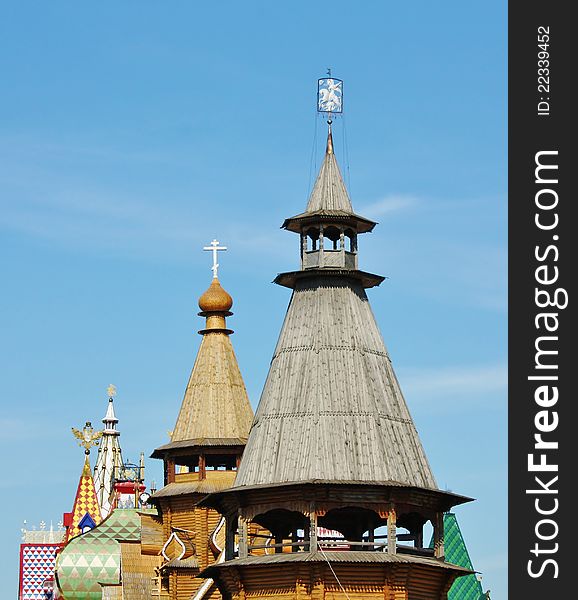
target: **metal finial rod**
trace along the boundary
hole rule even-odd
[[[217,260],[218,258],[218,251],[226,251],[228,247],[219,246],[219,242],[215,239],[213,239],[209,246],[203,247],[203,251],[211,251],[213,254],[213,265],[211,269],[213,272],[213,278],[218,278],[218,269],[219,265]]]

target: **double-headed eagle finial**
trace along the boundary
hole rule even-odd
[[[103,433],[102,431],[95,432],[91,424],[91,422],[87,421],[83,429],[79,430],[73,427],[72,431],[74,435],[79,441],[79,445],[85,448],[85,454],[88,455],[90,454],[90,448],[99,444],[99,439],[102,437]]]

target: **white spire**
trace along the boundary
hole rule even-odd
[[[113,397],[109,398],[109,402],[106,414],[102,421],[105,426],[105,433],[113,433],[117,435],[119,434],[116,430],[116,424],[118,423],[118,419],[116,417],[113,404]]]
[[[122,465],[122,455],[119,440],[120,433],[116,428],[118,420],[115,414],[113,398],[116,394],[116,388],[111,384],[108,388],[109,401],[105,416],[102,420],[104,426],[103,435],[100,444],[94,472],[94,481],[98,500],[103,518],[107,516],[114,507],[114,479]]]

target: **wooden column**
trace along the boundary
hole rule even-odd
[[[324,259],[324,242],[323,225],[320,225],[319,242],[319,261],[318,265],[319,267],[323,267]]]
[[[246,518],[240,515],[239,515],[238,519],[239,541],[239,558],[246,558],[248,555],[248,523]]]
[[[234,558],[235,548],[234,550],[235,535],[237,527],[237,519],[231,515],[226,516],[225,531],[225,556],[226,560],[230,560]]]
[[[165,462],[165,485],[175,482],[175,463],[174,459],[167,459]]]
[[[309,534],[310,544],[310,552],[313,552],[317,550],[317,515],[315,511],[315,507],[313,505],[310,510]]]
[[[423,548],[423,525],[420,525],[415,535],[415,546],[419,548]]]
[[[201,454],[199,457],[199,479],[205,479],[206,477],[206,462],[205,455]]]
[[[445,559],[444,538],[444,527],[443,512],[438,512],[435,516],[433,524],[434,550],[434,555],[436,558]]]
[[[298,539],[298,537],[297,528],[294,528],[292,532],[291,538],[293,543],[297,543]],[[293,545],[291,548],[291,552],[298,552],[300,551],[300,547],[298,546]]]
[[[396,554],[396,514],[393,508],[388,512],[387,523],[387,549],[388,553],[392,554]]]

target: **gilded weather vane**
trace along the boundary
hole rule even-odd
[[[88,455],[90,454],[90,448],[99,444],[98,440],[102,437],[103,433],[102,431],[95,432],[90,422],[87,422],[82,430],[75,429],[73,426],[72,430],[73,434],[79,441],[79,445],[85,448],[85,454]]]
[[[218,241],[214,238],[209,246],[203,247],[203,251],[212,251],[213,255],[213,266],[210,268],[213,272],[213,278],[218,278],[218,269],[219,265],[217,261],[218,261],[218,251],[226,251],[228,247],[220,246]]]

